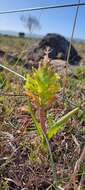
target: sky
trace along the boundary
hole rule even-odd
[[[20,19],[22,15],[29,15],[34,16],[39,20],[41,27],[41,29],[39,30],[34,30],[34,33],[44,35],[51,32],[52,33],[57,33],[67,37],[70,37],[72,32],[72,28],[76,11],[76,8],[74,7],[71,8],[57,9],[44,10],[40,11],[36,11],[20,13],[16,13],[10,14],[0,15],[0,31],[4,30],[7,31],[26,32],[28,32],[27,27],[26,29]],[[29,8],[33,7],[51,5],[56,5],[68,3],[76,3],[79,1],[77,0],[13,0],[0,0],[0,11],[4,11],[8,10],[19,9]],[[85,39],[85,5],[84,7],[80,7],[75,30],[74,37],[80,39]],[[81,2],[85,2],[85,0],[81,0]]]

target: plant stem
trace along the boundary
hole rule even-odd
[[[46,142],[49,154],[50,158],[50,162],[53,175],[53,183],[56,189],[57,185],[56,180],[57,179],[56,175],[55,164],[54,163],[52,154],[49,142],[47,137],[43,130],[41,131],[43,131],[43,135]]]
[[[39,117],[40,123],[42,128],[46,135],[46,131],[45,120],[45,112],[43,108],[39,108]]]
[[[43,109],[39,109],[40,125],[39,124],[32,109],[32,106],[30,100],[29,101],[29,110],[32,118],[35,124],[40,136],[41,136],[43,142],[43,136],[47,145],[48,150],[50,158],[50,162],[52,170],[53,176],[53,180],[55,187],[56,185],[56,174],[55,167],[52,154],[51,150],[50,145],[45,132],[46,132],[45,123],[45,113]]]
[[[29,111],[31,115],[32,119],[33,120],[37,130],[41,138],[41,139],[43,143],[43,136],[41,124],[38,122],[34,112],[32,108],[32,105],[30,99],[29,100],[29,105],[28,103],[29,107]]]

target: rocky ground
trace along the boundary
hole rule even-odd
[[[55,120],[59,119],[63,115],[77,106],[80,105],[80,109],[79,113],[72,117],[52,139],[50,142],[50,145],[52,153],[55,166],[57,187],[55,188],[53,185],[53,177],[51,168],[49,155],[46,149],[44,149],[42,145],[34,124],[30,115],[27,110],[28,106],[28,97],[24,95],[24,84],[22,79],[20,79],[12,74],[3,70],[1,70],[0,74],[2,74],[5,80],[5,82],[0,90],[0,190],[49,190],[74,190],[85,189],[84,182],[84,158],[82,157],[80,164],[76,171],[76,175],[73,175],[77,163],[81,157],[84,149],[85,141],[85,79],[84,81],[85,71],[83,66],[83,70],[79,71],[75,70],[80,66],[73,66],[69,65],[68,71],[68,87],[66,90],[66,95],[67,96],[63,97],[63,92],[59,93],[56,101],[52,108],[48,110],[48,114],[50,118],[47,122],[51,122],[51,119]],[[15,70],[21,74],[25,75],[29,70],[21,66],[25,64],[23,61],[16,65],[14,59],[16,55],[18,59],[22,57],[15,53],[12,54],[10,50],[6,51],[6,55],[10,54],[13,59],[11,63],[9,57],[3,56],[5,50],[0,52],[1,58],[1,63],[14,70]],[[59,72],[64,77],[65,61],[60,59],[51,61],[51,66],[54,70]],[[81,61],[81,66],[84,62],[84,52],[83,54],[83,58]],[[7,63],[2,61],[7,59]],[[62,82],[63,85],[63,79]]]

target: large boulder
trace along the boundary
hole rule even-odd
[[[66,60],[69,47],[69,43],[70,43],[67,39],[62,36],[58,34],[52,33],[47,34],[45,37],[43,37],[37,46],[32,48],[28,50],[27,58],[26,63],[26,67],[28,62],[29,65],[29,61],[34,62],[32,63],[36,65],[38,61],[39,62],[44,56],[46,47],[49,47],[51,51],[50,50],[49,56],[52,60],[55,59],[59,59]],[[81,58],[78,54],[76,49],[71,44],[71,49],[69,59],[69,63],[73,65],[77,65],[81,59]]]

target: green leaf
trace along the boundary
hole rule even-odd
[[[59,75],[54,73],[50,67],[45,64],[41,65],[38,69],[39,70],[33,69],[32,68],[32,73],[27,75],[26,80],[25,87],[26,91],[30,91],[33,95],[38,97],[37,100],[37,104],[42,107],[47,107],[50,100],[51,99],[55,96],[57,92],[59,92],[61,88],[60,85],[60,80],[59,82],[60,78]]]
[[[62,126],[63,125],[70,119],[68,118],[71,118],[74,114],[78,112],[79,108],[80,107],[78,107],[74,109],[68,113],[64,116],[62,116],[62,118],[57,121],[53,127],[49,129],[47,135],[48,139],[51,139],[59,130]]]

